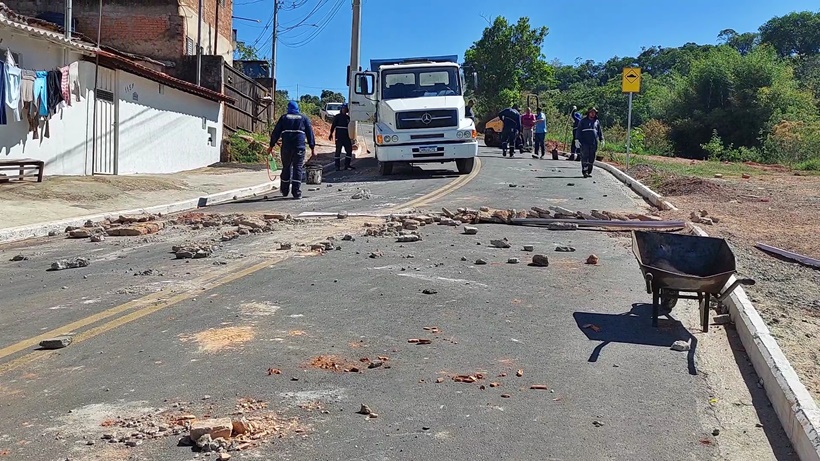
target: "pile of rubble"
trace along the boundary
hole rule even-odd
[[[514,219],[523,219],[534,218],[547,219],[617,221],[652,221],[659,222],[663,220],[659,215],[652,213],[624,213],[596,210],[587,213],[580,211],[575,211],[559,206],[550,206],[546,208],[534,206],[528,210],[522,209],[493,209],[489,207],[483,206],[476,210],[465,208],[459,208],[455,213],[443,207],[441,222],[446,225],[455,220],[457,226],[461,223],[468,223],[472,224],[483,223],[512,224]]]

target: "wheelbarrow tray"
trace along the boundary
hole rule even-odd
[[[736,261],[732,251],[725,239],[669,233],[634,231],[633,236],[633,250],[645,279],[650,282],[655,289],[707,293],[719,295],[736,271]]]

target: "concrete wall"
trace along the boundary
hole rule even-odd
[[[92,140],[91,123],[93,103],[94,64],[80,61],[80,71],[81,101],[72,100],[72,106],[61,109],[49,120],[50,138],[41,137],[35,141],[32,133],[28,132],[28,124],[24,118],[18,123],[4,102],[2,110],[6,110],[8,124],[0,127],[0,159],[29,158],[45,161],[45,175],[81,175],[90,173],[91,165]],[[5,29],[0,29],[0,38],[4,56],[6,48],[20,55],[19,67],[34,70],[49,70],[80,59],[78,54],[70,53],[65,61],[62,47],[43,40],[16,33],[12,33]],[[41,129],[46,123],[41,122]]]
[[[222,132],[222,105],[218,102],[207,100],[123,71],[117,71],[119,106],[119,129],[118,136],[119,174],[152,173],[163,173],[200,168],[219,161]]]

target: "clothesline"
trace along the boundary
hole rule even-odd
[[[76,101],[80,102],[79,71],[79,63],[75,62],[63,67],[50,70],[34,70],[22,69],[17,66],[10,52],[6,49],[6,59],[0,67],[0,103],[3,107],[0,111],[0,125],[8,125],[6,106],[12,111],[15,120],[20,122],[24,116],[29,126],[28,131],[33,133],[33,138],[38,140],[38,131],[41,121],[45,121],[43,136],[50,137],[49,128],[49,120],[56,113],[58,109],[72,105],[72,94],[76,97]]]

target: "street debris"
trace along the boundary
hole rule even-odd
[[[820,269],[820,260],[785,250],[758,242],[755,247],[762,251],[797,262],[805,266],[811,267],[816,269]]]
[[[549,390],[549,388],[547,385],[537,384],[533,384],[535,385],[531,385],[530,388],[532,390]]]
[[[355,239],[352,235],[348,234],[347,234],[342,237],[343,242],[344,241],[355,241]]]
[[[699,212],[695,212],[693,211],[690,215],[690,220],[695,223],[700,224],[708,225],[712,225],[717,223],[716,218],[712,217],[707,217],[707,212],[703,210]]]
[[[523,251],[527,252],[531,252],[534,251],[534,246],[532,245],[524,245],[523,247]]]
[[[509,394],[501,394],[500,397],[503,398],[511,398],[511,395]]]
[[[91,235],[89,239],[91,243],[99,243],[105,241],[105,235],[101,234],[94,234],[96,235]]]
[[[600,332],[601,330],[602,329],[598,326],[593,324],[586,324],[581,327],[584,329],[590,329],[594,331],[595,332]]]
[[[524,371],[521,369],[520,369],[516,372],[516,376],[519,377],[523,377]]]
[[[277,375],[278,375],[282,374],[281,370],[274,368],[268,368],[267,373],[268,376]]]
[[[397,239],[397,243],[409,243],[421,241],[423,239],[417,234],[410,234],[406,235],[400,235]]]
[[[375,251],[370,253],[368,257],[371,259],[374,259],[379,258],[384,256],[383,252],[379,251],[381,250],[377,250]]]
[[[555,248],[556,253],[557,252],[574,252],[577,250],[573,247],[569,246],[559,246]]]
[[[279,249],[280,251],[291,250],[292,248],[292,243],[280,243]]]
[[[589,265],[596,265],[599,263],[599,259],[598,256],[594,255],[591,255],[587,258],[585,263]]]
[[[200,439],[204,436],[209,436],[209,441],[217,438],[227,439],[231,437],[233,426],[231,418],[215,418],[211,419],[196,420],[191,424],[189,436],[192,440],[196,440],[198,447]]]
[[[486,265],[488,264],[486,260],[480,258],[476,260],[474,264],[477,265]]]
[[[490,245],[491,245],[496,248],[506,249],[511,247],[509,241],[505,238],[502,239],[494,239],[490,241]]]
[[[730,314],[721,314],[713,317],[713,323],[717,325],[726,325],[731,323],[731,318]]]
[[[507,261],[508,264],[516,264],[520,263],[520,259],[516,257],[509,257]]]
[[[15,262],[25,261],[29,259],[27,256],[20,254],[13,256],[10,260],[10,261]]]
[[[352,196],[351,199],[356,200],[365,199],[363,200],[368,200],[372,198],[372,195],[369,189],[361,189]]]
[[[198,244],[187,244],[172,247],[172,251],[175,255],[177,259],[200,259],[209,257],[217,247],[214,245],[202,243]]]
[[[464,229],[464,234],[467,235],[474,235],[478,233],[478,228],[469,226],[465,226]]]
[[[422,293],[428,295],[436,294],[438,293],[437,290],[427,288],[422,290]]]
[[[552,222],[548,223],[547,227],[549,230],[566,231],[573,231],[578,229],[578,224],[574,223],[558,222]]]
[[[596,420],[591,423],[596,427],[603,427],[605,424],[603,422]]]
[[[341,211],[337,213],[337,219],[346,219],[349,217],[349,213],[346,211]]]
[[[87,258],[79,257],[69,260],[62,260],[52,263],[50,271],[56,271],[86,267],[90,265],[90,260]]]
[[[549,261],[547,256],[542,254],[537,254],[532,256],[532,265],[540,267],[548,267],[549,265]]]
[[[678,340],[673,343],[671,347],[672,350],[681,352],[690,350],[690,345],[688,341]]]
[[[165,274],[163,274],[158,271],[154,269],[147,269],[147,270],[136,272],[132,275],[137,276],[162,276]]]
[[[51,350],[64,348],[71,344],[72,340],[72,336],[63,336],[44,340],[39,343],[40,348]]]

